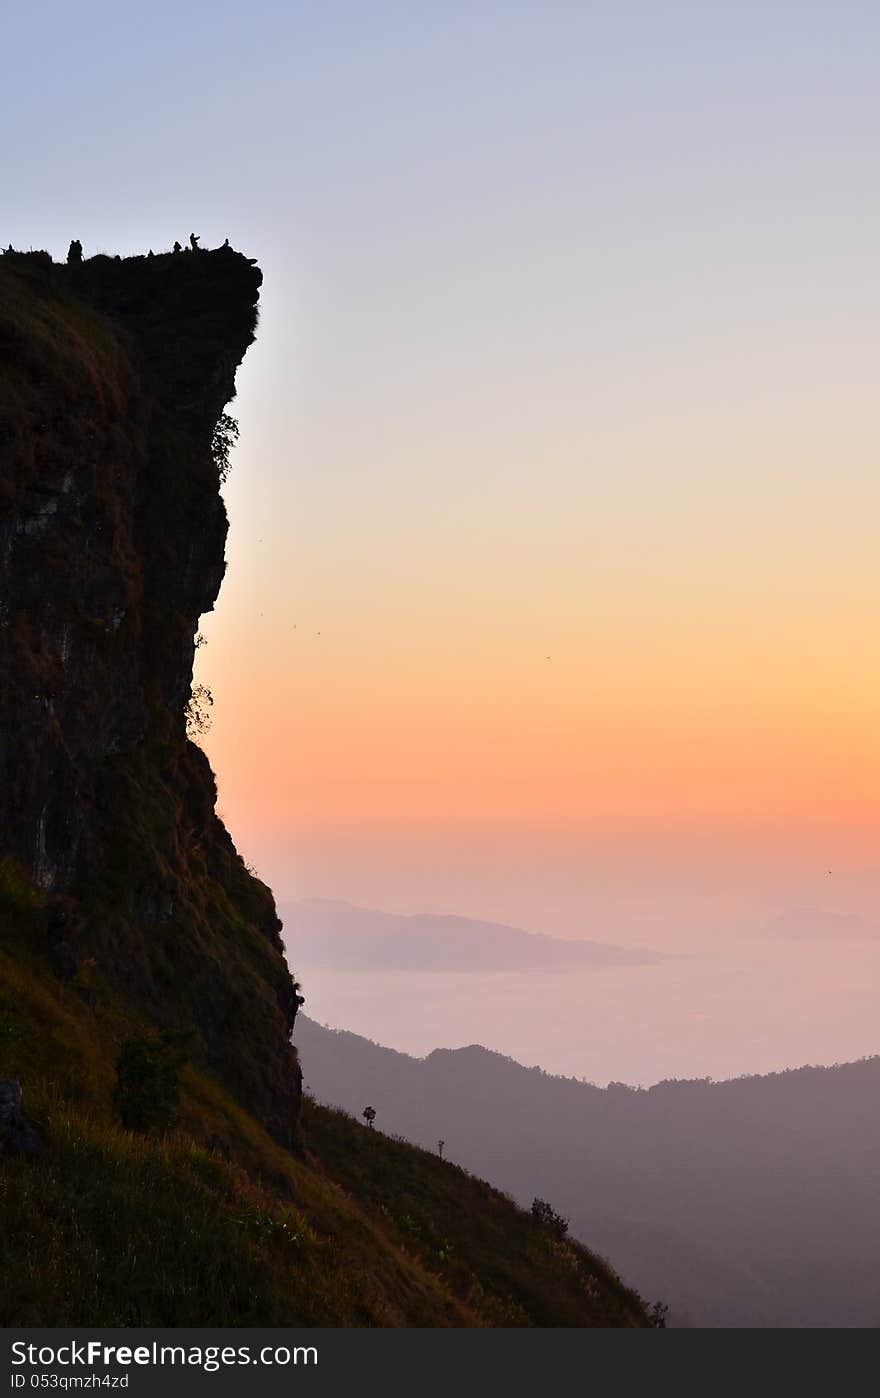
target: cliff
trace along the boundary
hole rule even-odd
[[[231,249],[122,259],[99,256],[75,266],[54,266],[45,254],[5,255],[0,264],[0,854],[14,857],[45,898],[43,950],[57,974],[72,980],[83,965],[155,1025],[191,1029],[199,1055],[281,1142],[293,1140],[299,1100],[299,1070],[288,1040],[297,1006],[270,891],[247,872],[215,810],[215,784],[206,757],[185,735],[198,617],[212,608],[223,578],[227,521],[211,439],[222,408],[235,395],[234,374],[254,336],[261,272]]]
[[[492,1187],[442,1160],[302,1098],[300,1069],[289,1038],[299,999],[284,958],[272,894],[245,867],[215,810],[215,784],[207,760],[185,731],[198,620],[213,605],[223,577],[226,528],[214,432],[255,327],[260,274],[251,260],[225,249],[57,266],[44,254],[0,256],[0,1258],[0,1325],[646,1326],[643,1302],[600,1259],[545,1227]]]

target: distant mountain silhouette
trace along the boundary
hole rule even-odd
[[[874,922],[856,913],[841,913],[814,907],[791,909],[769,920],[765,925],[766,932],[778,938],[832,941],[867,941],[880,939],[880,922]]]
[[[507,925],[447,915],[425,914],[406,916],[367,909],[332,900],[308,899],[279,907],[287,940],[295,950],[297,967],[328,965],[345,970],[480,971],[524,970],[656,963],[664,958],[655,951],[625,948],[589,940],[566,940],[533,933]]]
[[[572,1233],[611,1258],[627,1282],[671,1305],[673,1322],[709,1326],[877,1326],[880,1322],[880,1211],[876,1204],[880,1165],[880,1057],[831,1068],[813,1067],[723,1082],[670,1080],[644,1091],[613,1084],[606,1089],[528,1068],[479,1046],[434,1052],[420,1061],[352,1034],[329,1030],[300,1015],[295,1032],[309,1092],[357,1114],[367,1102],[376,1107],[376,1127],[435,1149],[442,1137],[445,1155],[507,1190],[527,1205],[537,1194],[570,1218]]]

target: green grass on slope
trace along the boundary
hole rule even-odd
[[[42,1158],[33,1163],[18,1158],[0,1165],[0,1322],[4,1325],[378,1325],[400,1323],[431,1325],[476,1323],[414,1267],[407,1267],[352,1209],[322,1207],[321,1189],[302,1191],[308,1210],[296,1207],[287,1191],[275,1192],[183,1133],[155,1141],[139,1139],[111,1124],[53,1109],[40,1100],[35,1118],[46,1140]]]

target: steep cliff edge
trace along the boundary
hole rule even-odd
[[[213,607],[223,577],[227,520],[211,443],[218,417],[235,392],[234,374],[254,336],[261,272],[231,249],[122,259],[96,257],[77,266],[55,266],[44,253],[0,258],[0,855],[14,858],[44,895],[43,950],[56,975],[71,980],[83,964],[155,1025],[194,1030],[198,1055],[282,1143],[294,1139],[301,1080],[289,1036],[297,1006],[270,891],[247,872],[215,810],[215,783],[204,753],[187,739],[185,721],[199,616]]]
[[[602,1260],[537,1221],[492,1187],[439,1158],[302,1097],[299,1065],[288,1039],[299,999],[283,955],[272,894],[246,870],[215,810],[215,783],[204,753],[186,738],[186,718],[198,617],[213,605],[223,576],[226,521],[212,436],[255,326],[260,273],[248,259],[226,250],[55,266],[45,254],[0,256],[0,1258],[0,1325],[647,1326],[646,1308]],[[174,1058],[174,1083],[155,1072],[165,1029],[184,1032],[189,1062]],[[125,1107],[123,1085],[132,1084],[169,1109],[137,1120]]]

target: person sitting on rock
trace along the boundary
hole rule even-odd
[[[173,247],[173,253],[179,253],[183,250],[179,241],[175,241]]]
[[[67,261],[69,265],[79,265],[82,261],[82,243],[78,240],[72,240],[69,246],[67,257]]]
[[[229,249],[230,245],[228,237],[226,237],[222,246],[223,249]]]
[[[190,233],[190,242],[192,250],[195,251],[199,250],[198,243],[199,245],[199,235],[195,235],[194,233]]]

